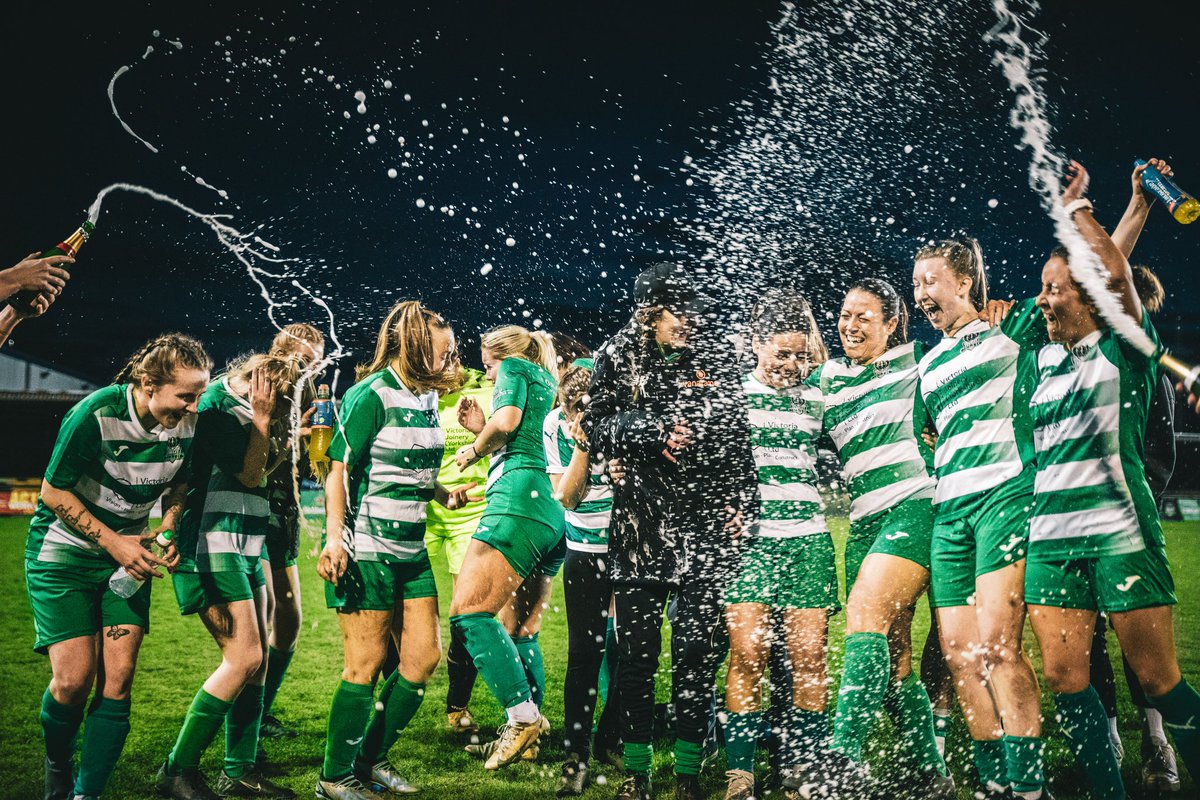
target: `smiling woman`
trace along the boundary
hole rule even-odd
[[[37,636],[35,649],[49,655],[52,677],[42,701],[41,719],[46,743],[46,797],[99,796],[103,791],[129,732],[130,693],[140,646],[149,629],[150,579],[163,577],[158,567],[173,567],[179,558],[171,544],[161,560],[144,548],[142,542],[176,526],[186,488],[180,471],[191,448],[198,400],[208,381],[211,360],[198,340],[178,334],[168,334],[153,339],[132,356],[113,384],[86,397],[67,414],[59,433],[26,544],[26,576]],[[107,589],[110,577],[118,566],[144,584],[133,596],[123,599]],[[83,705],[100,675],[87,723],[78,778],[73,778],[74,742],[85,712]],[[155,531],[146,533],[150,510],[164,493],[163,521]]]

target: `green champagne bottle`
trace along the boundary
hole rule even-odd
[[[42,253],[40,257],[45,258],[57,255],[65,255],[75,258],[83,245],[89,238],[95,227],[93,221],[85,220],[82,225],[63,241],[54,247]],[[9,298],[8,303],[19,310],[32,309],[37,296],[36,292],[24,290]],[[62,268],[68,269],[69,265],[63,263]]]

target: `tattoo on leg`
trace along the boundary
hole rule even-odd
[[[117,625],[112,625],[108,630],[106,634],[107,637],[115,641],[125,636],[129,635],[129,631]]]

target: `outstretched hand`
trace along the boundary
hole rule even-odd
[[[458,407],[457,414],[459,424],[472,433],[478,435],[483,429],[485,425],[484,413],[478,402],[469,397],[463,397]]]
[[[1065,206],[1074,201],[1081,198],[1086,194],[1090,179],[1089,175],[1084,166],[1075,160],[1071,160],[1066,175],[1068,182],[1061,196],[1061,204]]]

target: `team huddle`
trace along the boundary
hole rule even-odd
[[[325,535],[316,567],[343,632],[344,670],[331,700],[317,798],[367,800],[419,791],[403,775],[403,736],[442,657],[438,596],[430,555],[446,559],[452,579],[446,720],[488,771],[536,759],[551,731],[539,632],[554,577],[562,572],[569,640],[560,727],[564,753],[556,796],[581,795],[604,763],[620,800],[652,799],[653,745],[665,722],[654,700],[664,617],[670,620],[674,790],[680,800],[703,797],[700,769],[724,747],[728,800],[750,800],[772,790],[790,798],[956,797],[943,746],[954,695],[963,711],[980,798],[1047,798],[1038,677],[1021,644],[1028,616],[1067,740],[1096,797],[1124,798],[1110,664],[1093,644],[1112,626],[1145,719],[1143,784],[1163,792],[1180,790],[1173,743],[1193,777],[1200,773],[1200,696],[1179,673],[1170,607],[1176,602],[1155,495],[1165,486],[1151,432],[1174,390],[1158,373],[1159,339],[1148,314],[1161,304],[1162,284],[1128,261],[1151,204],[1134,171],[1131,205],[1110,237],[1091,214],[1085,169],[1073,163],[1061,202],[1122,310],[1157,348],[1148,354],[1115,332],[1071,272],[1067,250],[1056,249],[1042,269],[1038,296],[1018,301],[989,300],[982,253],[970,238],[928,244],[913,257],[913,302],[943,338],[932,348],[909,340],[907,303],[888,281],[864,275],[845,294],[837,325],[843,355],[831,358],[806,297],[788,288],[761,291],[744,330],[676,264],[657,264],[638,275],[632,319],[594,353],[569,336],[504,325],[481,336],[482,373],[462,366],[448,320],[415,300],[398,303],[383,322],[374,354],[344,396],[324,463]],[[240,358],[217,376],[202,343],[181,333],[158,336],[133,355],[111,385],[86,397],[63,419],[26,544],[26,575],[39,651],[48,654],[53,678],[42,699],[47,800],[100,798],[130,729],[130,689],[149,620],[151,576],[168,567],[181,614],[198,616],[219,650],[158,770],[153,789],[169,799],[296,796],[264,776],[262,738],[297,735],[271,712],[300,636],[299,482],[325,340],[316,327],[296,323],[281,329],[266,352]],[[817,446],[835,452],[849,503],[844,666],[836,693],[828,669],[829,620],[841,610],[835,548],[825,517]],[[483,740],[467,704],[478,676],[506,712],[496,739]],[[864,745],[886,715],[899,744],[886,770],[868,766]],[[914,672],[911,618],[925,593],[935,622]],[[198,765],[224,727],[224,765],[211,787]],[[755,772],[760,746],[766,748],[770,773]],[[717,695],[718,671],[728,659],[723,701]],[[161,502],[161,523],[149,531],[150,512]]]

